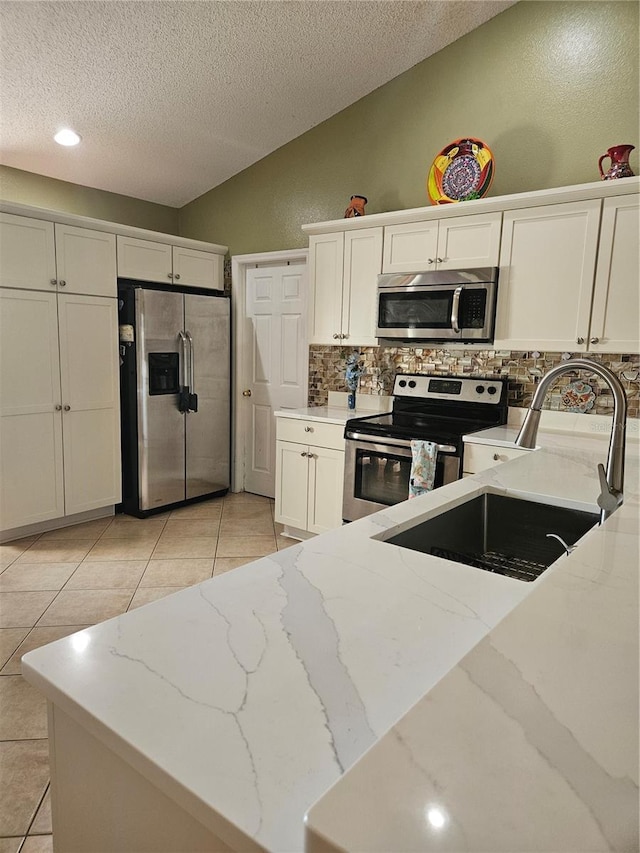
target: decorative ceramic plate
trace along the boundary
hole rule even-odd
[[[486,144],[480,140],[471,138],[461,138],[447,145],[434,159],[427,178],[427,193],[432,204],[445,204],[481,198],[489,191],[494,175],[494,161],[492,153]]]
[[[571,412],[576,412],[583,413],[592,409],[594,405],[595,397],[592,386],[582,381],[575,381],[566,386],[562,396],[562,404]]]

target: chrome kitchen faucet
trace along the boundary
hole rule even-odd
[[[515,442],[518,446],[530,449],[535,447],[536,439],[542,406],[548,390],[559,376],[570,371],[585,370],[597,375],[605,381],[611,390],[614,400],[613,422],[608,453],[606,472],[601,462],[597,467],[601,490],[597,502],[600,509],[600,523],[610,516],[623,502],[623,495],[627,402],[624,389],[618,377],[599,363],[586,359],[574,359],[555,367],[543,376],[534,396],[530,407]]]

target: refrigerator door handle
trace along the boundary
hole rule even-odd
[[[179,331],[177,335],[180,342],[179,357],[180,361],[179,366],[179,388],[178,407],[180,412],[184,413],[189,411],[189,396],[188,377],[187,340],[184,332]]]
[[[197,412],[198,408],[198,400],[194,385],[195,366],[194,357],[194,346],[193,339],[189,331],[186,331],[185,334],[189,349],[189,368],[188,391],[188,412]]]

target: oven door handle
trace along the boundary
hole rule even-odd
[[[346,431],[345,436],[346,439],[361,441],[383,445],[410,447],[410,440],[398,439],[390,437],[374,436],[350,431]],[[456,446],[436,444],[436,448],[438,452],[451,453],[456,453]]]
[[[460,286],[455,289],[453,295],[451,313],[451,324],[452,330],[456,333],[460,332],[458,321],[459,317],[459,309],[460,297],[463,290],[463,286]]]

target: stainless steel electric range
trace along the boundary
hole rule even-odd
[[[504,379],[414,374],[399,374],[395,379],[392,412],[351,419],[345,424],[345,474],[343,496],[343,520],[353,521],[408,498],[412,456],[410,440],[427,440],[437,444],[435,488],[459,479],[462,469],[463,435],[505,423],[507,419],[507,383]]]

